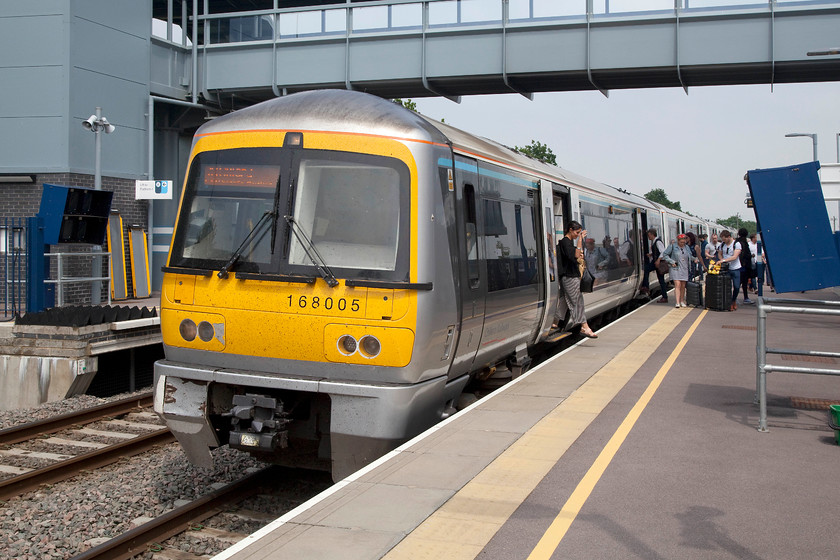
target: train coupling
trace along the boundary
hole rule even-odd
[[[233,408],[222,416],[231,417],[231,428],[228,443],[230,447],[248,451],[260,450],[271,451],[288,447],[288,432],[286,428],[291,421],[285,411],[283,402],[273,397],[253,394],[233,395]]]

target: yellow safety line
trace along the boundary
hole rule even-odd
[[[700,323],[708,312],[704,310],[688,330],[632,409],[604,448],[529,556],[527,560],[536,560],[549,559],[556,549],[615,455],[666,376]]]
[[[682,321],[687,315],[684,310],[674,310],[667,313],[640,335],[527,432],[382,558],[386,560],[413,560],[444,557],[450,560],[470,560],[474,559],[580,435]],[[552,360],[540,367],[550,367]],[[536,368],[530,375],[537,375]]]

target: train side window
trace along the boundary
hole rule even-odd
[[[467,252],[467,260],[468,276],[470,287],[474,289],[479,286],[479,260],[478,255],[475,190],[472,184],[464,184],[465,228],[465,245]]]

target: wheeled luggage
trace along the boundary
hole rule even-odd
[[[686,304],[690,306],[699,307],[703,307],[703,288],[699,282],[691,281],[686,282]]]
[[[728,274],[708,274],[706,278],[705,289],[705,300],[706,308],[715,311],[729,311],[731,306],[732,290],[731,279]]]

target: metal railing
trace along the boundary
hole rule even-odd
[[[4,218],[0,226],[0,268],[2,268],[3,284],[2,288],[3,298],[3,318],[9,318],[26,310],[26,218]]]
[[[840,301],[808,300],[777,298],[769,299],[759,296],[757,300],[757,340],[756,399],[759,405],[760,414],[758,431],[767,433],[767,373],[774,372],[781,372],[820,375],[840,375],[840,369],[816,368],[785,366],[767,363],[767,354],[781,354],[830,358],[840,358],[840,353],[836,352],[815,351],[779,348],[768,348],[766,341],[766,331],[767,315],[771,313],[806,314],[828,316],[840,316]]]
[[[103,256],[107,259],[108,268],[110,271],[110,259],[111,253],[107,251],[93,251],[91,252],[69,252],[45,253],[45,257],[57,257],[57,279],[46,279],[44,283],[56,285],[56,306],[61,308],[64,304],[64,285],[76,283],[92,283],[105,281],[107,296],[107,304],[111,305],[110,274],[103,276],[77,277],[73,276],[69,277],[64,277],[65,259],[69,257],[85,257],[89,259],[92,257]]]

